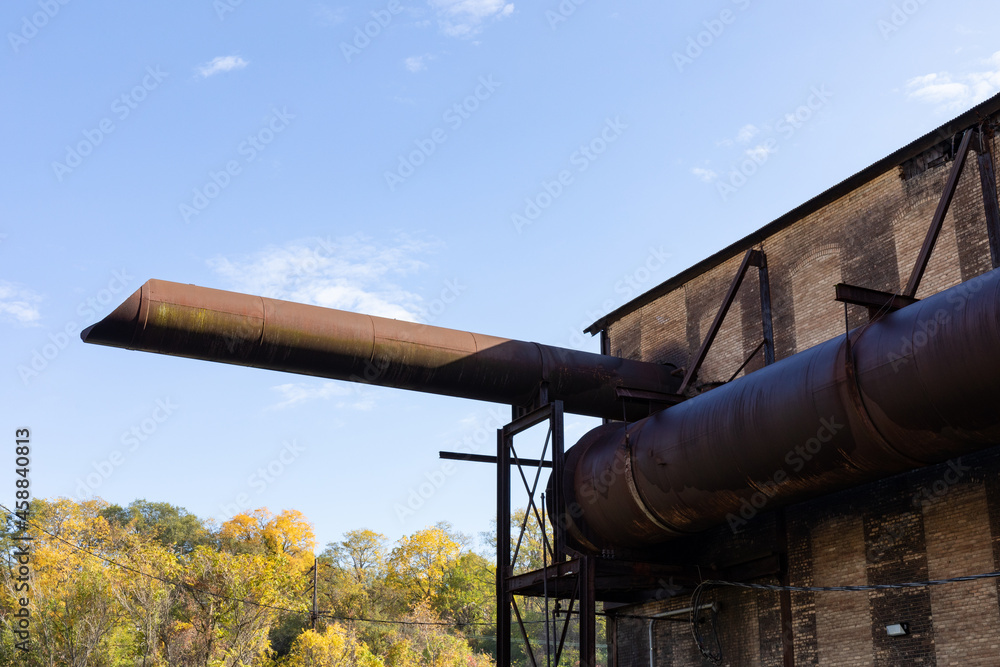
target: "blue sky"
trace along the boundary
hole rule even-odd
[[[320,545],[363,526],[395,538],[442,520],[472,535],[488,528],[494,509],[494,468],[483,464],[441,464],[440,449],[494,450],[493,432],[510,413],[501,406],[84,345],[77,334],[152,277],[595,351],[598,342],[579,332],[592,321],[1000,90],[1000,42],[989,36],[1000,19],[997,2],[909,2],[765,3],[754,0],[672,3],[657,2],[454,0],[269,3],[231,0],[103,5],[69,0],[15,0],[0,8],[4,135],[0,189],[0,372],[9,472],[0,474],[0,498],[14,499],[14,429],[27,426],[33,432],[32,490],[37,497],[97,495],[121,504],[139,497],[170,502],[221,522],[238,506],[299,509],[313,522]],[[596,422],[572,417],[567,436],[572,443]]]

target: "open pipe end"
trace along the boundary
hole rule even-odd
[[[85,328],[80,335],[83,342],[87,343],[126,348],[130,347],[138,322],[142,288],[136,291],[110,314],[100,321]]]

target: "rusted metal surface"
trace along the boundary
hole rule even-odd
[[[964,133],[943,193],[907,284],[903,291],[903,295],[909,297],[915,297],[918,287],[926,268],[938,236],[943,226],[944,220],[954,196],[966,160],[971,138],[976,130],[968,129]]]
[[[774,342],[770,288],[766,254],[761,250],[758,268],[759,286],[761,305],[762,328],[764,348],[764,364],[769,365],[775,362],[774,347]]]
[[[826,342],[632,424],[608,423],[593,430],[568,451],[562,488],[566,505],[554,513],[566,522],[572,545],[593,553],[612,548],[640,548],[729,522],[737,527],[758,513],[1000,444],[1000,411],[996,406],[1000,390],[1000,270],[995,270],[887,315],[865,327]]]
[[[1000,267],[1000,205],[998,199],[996,180],[993,167],[993,158],[990,146],[993,134],[992,129],[981,126],[977,132],[978,144],[977,148],[979,172],[990,248],[992,267],[996,268]]]
[[[679,384],[666,366],[491,336],[412,323],[159,280],[149,280],[110,315],[80,334],[85,342],[165,354],[516,405],[530,405],[541,386],[547,387],[549,400],[564,400],[566,412],[608,418],[641,418],[651,413],[649,403],[617,397],[617,387],[670,393]]]
[[[900,309],[915,303],[918,299],[901,295],[868,288],[851,285],[844,283],[837,283],[835,287],[835,301],[867,307],[871,313],[882,314]]]
[[[696,376],[710,348],[714,341],[742,283],[747,271],[750,266],[764,266],[763,253],[754,249],[749,249],[746,253],[736,274],[710,327],[700,348],[685,375],[677,393],[683,394]]]

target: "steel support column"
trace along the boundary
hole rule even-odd
[[[977,149],[979,170],[990,249],[992,268],[1000,268],[1000,206],[993,164],[993,158],[990,145],[991,137],[986,136],[987,128],[980,128],[978,132],[978,144]]]
[[[942,227],[944,220],[954,196],[966,159],[971,139],[976,130],[970,129],[965,131],[953,163],[951,171],[929,229],[907,284],[901,295],[908,297],[914,297],[927,266],[930,256]]]
[[[510,644],[512,631],[511,612],[515,614],[532,665],[539,664],[530,643],[530,639],[514,597],[514,588],[511,583],[529,516],[535,515],[543,532],[543,546],[546,565],[557,569],[566,559],[565,517],[556,517],[551,524],[553,540],[549,541],[543,515],[547,507],[539,508],[535,498],[538,482],[538,476],[531,485],[522,466],[532,463],[539,474],[544,467],[551,467],[558,480],[563,475],[565,442],[563,402],[558,400],[540,405],[529,411],[515,409],[512,421],[498,431],[498,448],[496,460],[498,466],[497,489],[497,578],[496,582],[497,612],[497,667],[509,667],[511,658]],[[547,451],[543,451],[540,459],[525,459],[517,457],[513,442],[516,435],[547,421],[550,429],[549,442],[552,449],[549,461],[545,460]],[[513,557],[511,553],[511,519],[510,498],[511,468],[518,465],[518,471],[529,497],[526,516],[516,540]],[[556,507],[562,507],[562,486],[557,484],[551,491]],[[544,384],[539,391],[539,402],[547,401]],[[482,457],[478,460],[485,460],[493,457]]]
[[[766,254],[761,250],[758,268],[760,291],[762,326],[764,353],[764,365],[774,364],[775,358],[771,304],[771,300]]]
[[[765,363],[773,363],[773,335],[771,321],[770,296],[765,257],[762,251],[750,249],[746,253],[728,290],[713,322],[699,350],[687,371],[677,393],[682,395],[696,376],[709,351],[734,300],[749,267],[758,266],[761,278],[761,297],[764,335],[766,344],[770,349],[770,357],[765,350]]]
[[[582,556],[581,560],[580,579],[580,608],[579,623],[580,651],[580,667],[596,667],[596,564],[593,556]]]
[[[513,597],[508,591],[507,578],[510,574],[510,460],[509,449],[503,429],[498,429],[497,434],[497,547],[496,574],[496,610],[497,665],[503,667],[510,666],[511,621],[510,617]]]

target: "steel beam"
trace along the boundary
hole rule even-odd
[[[746,253],[734,278],[725,296],[718,312],[695,358],[686,373],[677,394],[683,394],[699,370],[708,352],[716,337],[741,285],[749,266],[761,266],[763,253],[754,249],[749,249]]]
[[[761,250],[758,269],[760,289],[761,309],[764,351],[764,365],[774,364],[775,358],[770,290],[766,254]]]
[[[590,556],[582,556],[581,560],[580,577],[580,609],[579,626],[580,648],[580,667],[596,667],[596,585],[595,558]]]
[[[870,319],[874,320],[884,314],[898,310],[917,302],[915,298],[842,283],[838,283],[835,287],[835,300],[840,302],[867,307]]]
[[[914,297],[927,266],[930,257],[956,190],[966,159],[969,148],[970,141],[976,130],[970,129],[965,131],[953,163],[951,171],[929,229],[903,294],[908,297]]]
[[[993,158],[990,146],[990,138],[985,136],[985,129],[980,128],[978,135],[979,140],[977,149],[979,170],[989,242],[992,266],[994,268],[1000,267],[1000,203],[998,199],[996,180],[993,165]]]
[[[497,665],[506,667],[511,664],[510,646],[511,640],[511,621],[510,616],[513,599],[507,585],[507,578],[510,574],[510,460],[508,443],[503,429],[498,429],[497,434],[497,547],[496,574],[496,593],[497,609],[496,613]]]
[[[465,461],[498,464],[497,456],[480,455],[458,452],[439,451],[439,459]],[[552,468],[552,462],[534,459],[517,458],[510,459],[512,465],[530,466]]]
[[[551,419],[552,443],[551,465],[555,479],[563,479],[565,459],[565,439],[563,405],[562,401],[555,401],[552,405]],[[566,558],[566,519],[556,514],[553,518],[552,526],[554,539],[553,564],[559,564]],[[552,507],[559,508],[564,507],[562,484],[553,484],[551,491],[553,503]],[[548,509],[543,507],[543,513]]]

